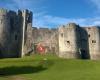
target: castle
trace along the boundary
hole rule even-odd
[[[70,23],[66,25],[63,25],[58,28],[52,29],[44,28],[40,28],[32,27],[32,12],[28,10],[22,10],[24,11],[18,10],[18,12],[10,11],[9,11],[5,9],[0,9],[0,56],[1,58],[6,57],[22,57],[31,53],[36,53],[38,52],[36,48],[37,46],[41,44],[42,45],[45,47],[45,53],[54,53],[60,57],[65,58],[73,58],[78,59],[76,58],[83,59],[91,59],[95,60],[100,59],[100,29],[98,26],[88,27],[81,27],[78,25],[74,23]]]

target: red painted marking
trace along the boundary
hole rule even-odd
[[[41,45],[39,45],[37,46],[37,50],[40,54],[44,54],[45,52],[45,47]]]

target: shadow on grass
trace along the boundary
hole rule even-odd
[[[41,66],[34,67],[30,66],[26,66],[20,67],[13,66],[11,67],[0,68],[0,77],[9,76],[21,74],[26,74],[37,73],[45,70],[48,69]]]

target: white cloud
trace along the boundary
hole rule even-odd
[[[6,2],[5,7],[9,9],[14,9],[12,10],[17,9],[26,9],[26,8],[32,11],[33,11],[33,26],[36,27],[56,27],[60,25],[66,24],[70,22],[75,22],[75,23],[80,25],[83,26],[96,25],[100,25],[100,17],[96,18],[98,17],[94,18],[76,18],[78,19],[71,18],[67,18],[55,16],[50,15],[49,16],[45,10],[46,6],[45,8],[45,5],[44,5],[46,0],[11,0],[11,3],[7,3]],[[88,0],[93,3],[90,5],[93,5],[94,4],[97,9],[100,10],[100,4],[99,6],[100,0]]]
[[[37,7],[42,4],[43,1],[44,3],[44,0],[12,0],[17,7],[23,9],[27,8],[32,9]]]
[[[90,5],[94,5],[99,11],[100,9],[100,0],[91,0],[89,1],[93,3]]]
[[[92,18],[75,18],[77,19],[71,18],[66,18],[53,16],[44,14],[39,16],[34,16],[33,23],[34,23],[33,26],[36,27],[50,27],[48,28],[54,27],[58,27],[60,25],[67,24],[68,23],[72,23],[70,22],[74,23],[73,22],[75,23],[80,25],[81,26],[85,26],[83,27],[87,26],[91,26],[98,25],[99,27],[100,23],[100,17]]]
[[[46,14],[42,14],[44,15],[41,15],[34,17],[34,24],[32,25],[40,27],[45,27],[49,26],[50,27],[54,27],[55,26],[56,27],[60,25],[66,24],[72,22],[73,22],[82,26],[89,26],[100,25],[100,17],[96,16],[97,17],[85,18],[67,18],[55,16],[50,15]],[[100,0],[90,0],[86,2],[90,2],[92,6],[96,6],[94,7],[96,12],[100,11]]]
[[[3,3],[5,5],[1,6],[0,4],[1,7],[14,10],[17,9],[28,9],[35,12],[43,10],[45,8],[43,4],[46,0],[8,0],[10,1],[6,0],[5,0],[5,4],[2,0],[2,2],[0,2],[1,5]],[[41,6],[41,7],[40,8],[40,6]]]

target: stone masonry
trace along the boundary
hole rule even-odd
[[[30,37],[26,35],[30,34],[31,31],[28,29],[32,28],[32,12],[31,12],[27,10],[22,10],[24,11],[18,10],[18,12],[15,12],[10,10],[2,9],[1,7],[0,12],[0,56],[1,58],[6,57],[22,57],[30,48],[30,46],[26,47],[27,45],[28,38],[29,40],[30,38]],[[28,43],[31,44],[31,41]],[[27,31],[29,30],[30,32]]]
[[[85,27],[81,27],[78,25],[74,23],[70,23],[66,25],[63,25],[58,28],[49,29],[47,28],[40,28],[32,27],[32,12],[28,10],[22,10],[24,11],[18,10],[17,12],[9,10],[3,9],[1,7],[0,12],[0,58],[13,57],[22,57],[31,53],[38,53],[36,46],[40,45],[40,44],[45,47],[45,52],[43,53],[54,53],[58,55],[60,57],[70,59],[70,58],[81,59],[91,59],[95,60],[100,59],[100,27],[98,26]]]
[[[64,25],[60,27],[58,33],[59,31],[59,56],[65,58],[75,58],[90,59],[94,59],[92,60],[100,59],[100,27],[96,26],[88,27],[81,27],[78,25],[74,23],[70,23],[66,25]]]

